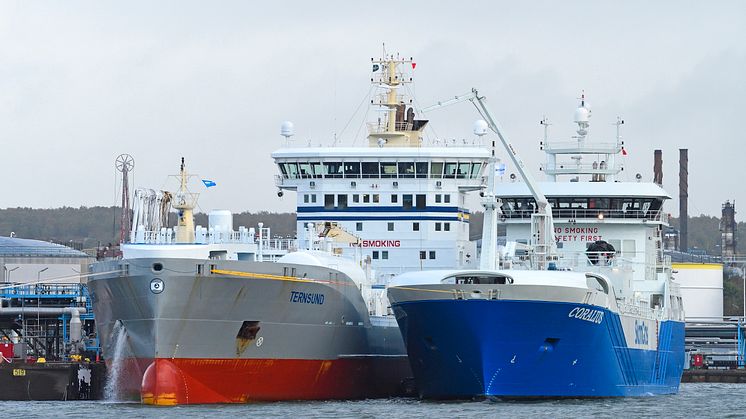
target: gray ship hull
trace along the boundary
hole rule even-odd
[[[371,318],[356,284],[341,272],[324,267],[263,262],[186,259],[129,259],[95,264],[94,272],[109,272],[89,281],[98,331],[104,353],[111,360],[121,363],[117,386],[121,395],[151,404],[224,403],[258,400],[341,399],[384,397],[403,394],[411,373],[402,338],[393,317]]]

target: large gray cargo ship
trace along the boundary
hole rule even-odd
[[[315,225],[309,225],[308,235],[317,237],[316,245],[294,252],[288,241],[272,240],[269,228],[233,230],[231,213],[216,210],[210,214],[210,228],[193,227],[192,213],[197,197],[186,189],[187,174],[182,161],[180,191],[174,194],[141,190],[136,191],[131,243],[122,244],[123,259],[93,264],[94,278],[89,283],[99,334],[110,368],[115,371],[112,385],[122,399],[138,399],[147,404],[165,405],[207,403],[238,403],[258,400],[347,399],[403,395],[411,374],[403,342],[394,318],[387,315],[384,291],[373,286],[365,262],[335,256],[331,237],[348,247],[353,236],[329,223],[315,235]],[[172,200],[179,213],[179,225],[173,230],[161,225]]]

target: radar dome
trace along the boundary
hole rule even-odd
[[[481,137],[487,134],[488,125],[486,121],[480,119],[474,122],[473,129],[474,134]]]
[[[286,138],[288,138],[294,135],[294,124],[290,121],[284,121],[281,126],[281,135],[285,137]]]
[[[590,110],[585,106],[580,106],[575,110],[574,121],[574,122],[579,123],[587,123],[589,122],[590,114]]]

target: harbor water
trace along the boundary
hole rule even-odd
[[[10,415],[25,418],[49,418],[80,417],[92,415],[98,418],[187,418],[280,417],[334,417],[357,418],[492,417],[531,418],[540,417],[605,418],[634,417],[638,418],[657,417],[681,418],[686,417],[705,418],[709,417],[728,418],[746,417],[746,386],[738,384],[700,383],[683,383],[678,395],[647,397],[605,399],[583,399],[520,401],[474,401],[442,402],[422,401],[414,399],[388,399],[378,400],[262,403],[239,405],[214,405],[180,406],[170,408],[146,406],[134,403],[117,403],[102,401],[60,402],[0,402],[0,409]]]

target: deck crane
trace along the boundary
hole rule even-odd
[[[468,100],[474,105],[479,113],[485,120],[488,126],[498,137],[528,188],[537,204],[537,209],[531,216],[531,232],[532,264],[538,269],[546,269],[550,267],[549,262],[556,259],[557,250],[554,238],[554,227],[552,213],[547,199],[528,170],[512,144],[508,142],[486,105],[486,98],[479,95],[477,89],[473,88],[470,92],[422,109],[422,113]],[[494,196],[494,182],[489,182],[486,197]],[[489,179],[493,179],[495,174],[491,173]],[[490,170],[495,171],[492,164]],[[494,146],[492,159],[494,160]],[[485,223],[489,222],[485,217]],[[491,234],[497,234],[494,230]]]

